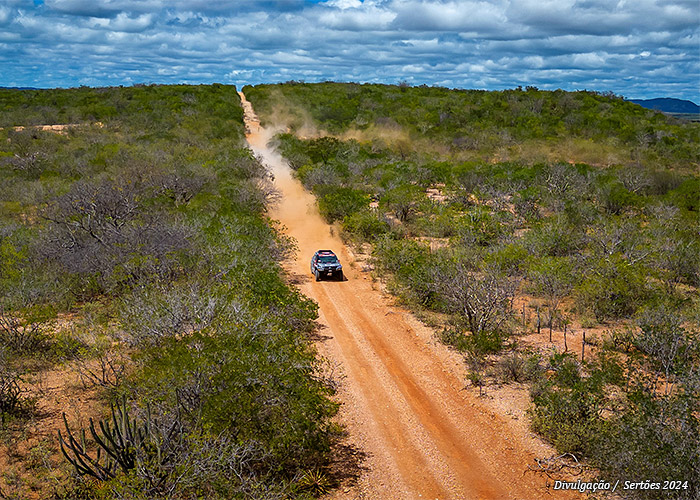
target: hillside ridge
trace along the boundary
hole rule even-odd
[[[689,100],[664,97],[665,98],[641,99],[631,99],[628,101],[637,104],[647,109],[652,109],[664,112],[673,113],[700,113],[700,106]]]

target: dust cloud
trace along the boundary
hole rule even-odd
[[[281,195],[281,199],[270,209],[270,216],[280,222],[290,236],[295,238],[300,252],[294,272],[309,272],[303,264],[312,256],[315,251],[322,248],[335,249],[343,262],[350,262],[341,239],[331,233],[331,228],[322,218],[317,210],[315,197],[306,190],[300,182],[294,178],[292,170],[278,152],[268,145],[275,135],[284,130],[284,125],[263,128],[249,103],[241,93],[241,98],[247,125],[247,139],[252,151],[260,158],[274,179],[274,185]]]

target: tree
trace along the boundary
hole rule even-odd
[[[421,190],[418,186],[410,184],[402,184],[385,192],[380,201],[385,206],[392,211],[398,220],[402,222],[406,222],[414,215],[420,200],[423,194]]]
[[[96,183],[78,180],[67,194],[59,197],[44,211],[43,216],[65,230],[68,245],[73,246],[77,245],[82,236],[86,236],[93,240],[101,246],[107,248],[119,238],[125,225],[139,215],[139,191],[131,182],[114,183],[108,182]]]
[[[637,318],[637,324],[640,330],[634,338],[634,346],[648,356],[648,361],[643,371],[654,373],[649,391],[656,393],[657,381],[662,380],[665,386],[664,394],[668,394],[671,389],[670,385],[679,373],[692,368],[693,360],[700,352],[695,346],[697,340],[694,335],[683,327],[683,318],[678,314],[677,309],[664,304],[642,311]]]
[[[150,198],[146,197],[142,186],[128,181],[103,182],[77,181],[66,194],[56,198],[43,210],[42,215],[49,223],[42,242],[37,246],[36,253],[44,260],[56,262],[64,270],[78,276],[89,277],[96,286],[79,294],[88,295],[108,289],[114,291],[121,285],[131,285],[148,276],[166,276],[175,271],[179,252],[190,248],[190,229],[178,220],[179,216],[154,207]],[[87,280],[78,286],[85,287]]]
[[[158,193],[170,198],[177,207],[187,203],[202,189],[207,179],[200,175],[171,173],[167,173],[157,177],[153,182]]]
[[[518,280],[504,275],[492,267],[487,267],[478,272],[464,261],[449,262],[435,271],[434,286],[444,301],[448,311],[458,315],[465,321],[468,329],[476,336],[488,333],[498,332],[508,318],[512,301],[519,284]]]
[[[536,293],[545,297],[545,302],[547,309],[547,320],[551,337],[554,319],[563,299],[570,293],[574,285],[574,272],[571,260],[565,257],[544,257],[530,267],[528,276]]]

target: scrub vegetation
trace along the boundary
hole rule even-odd
[[[317,306],[286,283],[279,263],[294,247],[266,216],[266,207],[274,192],[265,169],[244,145],[242,112],[234,86],[144,86],[127,88],[50,90],[0,90],[0,433],[8,457],[0,477],[0,498],[308,498],[322,493],[331,483],[324,471],[338,430],[329,420],[337,410],[308,336],[313,329]],[[48,416],[37,408],[43,394],[34,382],[47,372],[65,374],[99,395],[99,410],[75,420],[70,412],[58,417],[39,459],[23,448],[25,437]],[[37,125],[65,124],[50,130]]]
[[[481,388],[487,368],[501,381],[529,382],[531,389],[531,426],[563,453],[571,453],[597,468],[607,481],[684,480],[671,498],[696,498],[700,493],[699,426],[700,404],[700,300],[700,228],[699,125],[680,121],[627,102],[616,96],[587,92],[541,91],[535,88],[491,92],[422,87],[292,82],[243,88],[265,124],[282,127],[274,142],[306,187],[317,196],[320,212],[329,222],[339,224],[346,239],[358,249],[370,248],[372,265],[391,291],[441,329],[442,340],[463,352],[471,370],[469,379]],[[640,490],[624,492],[633,498],[669,498],[669,491]],[[568,331],[570,344],[551,342]]]

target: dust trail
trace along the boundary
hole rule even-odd
[[[307,191],[299,181],[294,178],[291,169],[281,155],[268,146],[269,142],[282,127],[263,129],[250,104],[241,93],[245,117],[246,117],[247,139],[252,151],[262,159],[264,164],[274,176],[275,187],[282,193],[282,201],[273,208],[271,215],[285,226],[292,236],[297,237],[297,243],[300,245],[300,254],[310,257],[318,248],[338,248],[347,263],[350,257],[343,252],[344,246],[339,240],[331,235],[330,228],[322,219],[318,213],[314,196]],[[298,238],[299,233],[311,236],[311,242],[306,238]]]
[[[538,499],[548,494],[553,498],[579,497],[568,493],[545,492],[544,480],[522,474],[535,455],[527,437],[515,434],[508,421],[496,415],[463,389],[465,378],[464,367],[459,357],[433,341],[433,333],[414,319],[408,312],[394,306],[377,290],[366,274],[356,269],[350,253],[319,215],[314,198],[292,175],[291,171],[280,155],[266,146],[275,131],[261,128],[251,106],[241,94],[247,121],[249,145],[275,175],[275,185],[282,194],[281,201],[271,210],[271,216],[281,222],[286,233],[297,241],[299,254],[285,266],[300,284],[300,290],[318,303],[324,341],[318,343],[319,352],[339,368],[344,376],[337,396],[342,404],[339,420],[349,431],[352,443],[368,453],[367,470],[354,487],[336,493],[334,498],[451,499]],[[311,279],[309,261],[314,251],[321,248],[330,248],[340,256],[348,282],[316,282]]]

